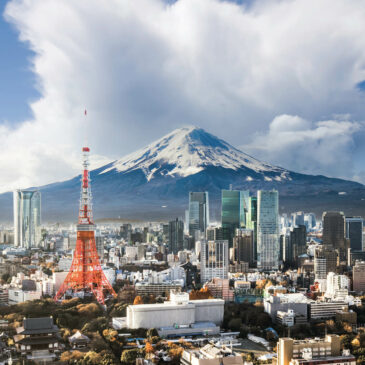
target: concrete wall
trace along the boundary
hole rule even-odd
[[[223,320],[224,310],[224,300],[220,299],[212,299],[208,300],[194,300],[190,303],[194,303],[196,308],[195,311],[195,322],[212,322],[220,326]]]
[[[188,303],[190,304],[174,305],[165,304],[137,305],[129,306],[127,310],[127,322],[128,328],[157,328],[171,326],[175,324],[181,325],[195,323],[195,305]]]
[[[128,328],[136,329],[137,328],[158,328],[172,326],[175,324],[182,325],[189,325],[198,322],[212,322],[219,326],[223,320],[224,310],[224,300],[218,299],[213,299],[211,300],[192,300],[187,303],[179,304],[168,303],[160,304],[132,305],[128,306],[127,311],[127,324]]]

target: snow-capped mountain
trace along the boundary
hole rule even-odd
[[[254,195],[258,189],[278,189],[280,194],[280,208],[283,213],[301,210],[313,211],[320,215],[325,210],[339,210],[352,215],[363,215],[365,210],[365,186],[355,182],[318,176],[301,174],[262,162],[248,155],[220,139],[196,127],[186,127],[174,131],[146,147],[97,169],[91,171],[92,189],[94,200],[94,214],[96,218],[153,219],[172,219],[178,216],[183,217],[187,207],[189,191],[209,191],[211,218],[220,220],[220,198],[222,189],[228,189],[231,184],[233,189],[250,190]],[[80,175],[73,179],[41,187],[43,217],[44,221],[75,221],[77,216],[80,185]],[[12,193],[0,194],[0,220],[12,221]]]
[[[264,176],[266,172],[275,172],[277,181],[288,178],[286,170],[262,162],[250,156],[235,148],[226,142],[196,127],[191,126],[175,130],[157,141],[115,162],[111,166],[100,172],[100,174],[115,170],[119,172],[126,172],[141,169],[145,175],[148,182],[158,175],[162,176],[167,175],[174,177],[185,177],[199,173],[209,166],[214,166],[237,171],[242,168],[247,168]],[[173,166],[173,169],[161,169],[166,165]],[[251,181],[252,177],[247,176],[246,180]]]

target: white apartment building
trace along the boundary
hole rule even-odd
[[[204,283],[211,280],[214,278],[228,279],[229,258],[228,253],[228,240],[217,240],[213,241],[201,241],[201,282]]]

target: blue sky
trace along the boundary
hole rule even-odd
[[[29,102],[40,96],[35,87],[35,75],[31,72],[29,59],[33,56],[32,52],[27,48],[25,44],[18,41],[18,31],[1,16],[0,21],[0,43],[2,50],[0,60],[0,78],[1,82],[0,91],[0,120],[14,124],[31,117],[31,110],[29,106]],[[6,2],[0,2],[0,13],[3,14]]]
[[[79,147],[87,138],[98,163],[121,157],[184,125],[197,125],[262,160],[299,172],[345,178],[365,182],[364,139],[365,107],[365,0],[110,0],[106,2],[98,0],[10,0],[1,2],[0,41],[2,51],[0,59],[0,169],[0,192],[12,188],[39,185],[74,176],[79,170]],[[87,123],[82,116],[85,106],[89,110]]]

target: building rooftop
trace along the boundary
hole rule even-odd
[[[23,320],[23,327],[18,327],[17,330],[17,334],[20,335],[34,334],[51,333],[56,333],[60,330],[59,329],[55,324],[54,326],[53,318],[51,317],[44,317],[40,318],[28,318]]]

